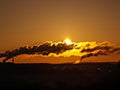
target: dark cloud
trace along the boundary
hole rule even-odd
[[[6,53],[1,53],[0,56],[0,58],[4,57],[5,59],[2,61],[4,62],[8,61],[7,60],[19,55],[26,54],[39,54],[45,56],[49,56],[51,55],[59,57],[60,56],[79,56],[81,59],[82,60],[89,57],[96,56],[104,55],[115,54],[120,54],[120,46],[115,45],[109,42],[99,42],[101,43],[93,42],[87,42],[73,43],[69,45],[64,42],[59,42],[55,43],[51,42],[48,42],[44,43],[38,46],[28,47],[27,46],[21,47],[17,49],[9,51],[4,52]]]
[[[113,53],[116,52],[120,52],[120,47],[116,47],[118,48],[114,48],[109,52]]]
[[[44,43],[38,46],[29,47],[25,46],[26,47],[21,47],[18,49],[17,49],[10,51],[6,51],[5,53],[1,54],[0,53],[0,57],[4,57],[6,58],[2,61],[5,62],[9,59],[22,54],[34,54],[49,55],[51,53],[53,53],[58,54],[63,52],[67,50],[69,50],[73,48],[73,44],[69,45],[67,45],[64,43],[59,43],[61,42],[57,43],[48,42]]]
[[[82,56],[81,59],[82,61],[82,59],[94,56],[104,55],[108,55],[106,53],[102,51],[99,51],[95,53],[89,53]]]
[[[97,43],[97,45],[91,48],[92,47],[86,47],[81,50],[81,53],[85,53],[86,51],[86,54],[82,56],[81,55],[81,60],[88,57],[96,56],[103,55],[107,55],[115,53],[120,54],[117,52],[120,52],[120,47],[109,42],[104,42],[100,43]]]
[[[108,51],[113,47],[107,46],[97,46],[93,48],[89,48],[89,46],[86,50],[85,48],[80,52],[92,52],[98,50],[104,50]]]

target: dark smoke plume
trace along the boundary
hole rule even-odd
[[[4,63],[8,60],[15,57],[16,56],[24,54],[37,54],[45,56],[50,56],[52,55],[56,57],[57,55],[57,57],[62,56],[66,57],[67,56],[79,56],[81,59],[82,60],[89,57],[96,56],[104,55],[115,54],[120,54],[120,46],[113,44],[109,42],[82,42],[78,43],[72,42],[74,43],[70,44],[69,45],[64,42],[56,42],[58,43],[51,42],[47,42],[45,43],[44,43],[38,46],[28,47],[27,46],[21,47],[17,49],[9,51],[4,52],[6,53],[1,53],[0,56],[0,58],[4,57],[3,63]]]
[[[49,55],[51,53],[53,53],[58,54],[63,52],[67,50],[69,50],[73,48],[73,44],[71,45],[67,45],[64,43],[55,43],[47,42],[43,44],[38,46],[29,47],[25,46],[26,47],[21,47],[18,49],[13,50],[11,51],[7,51],[4,53],[0,54],[0,57],[5,57],[5,60],[4,58],[3,62],[4,64],[7,60],[19,55],[24,54],[34,54]]]

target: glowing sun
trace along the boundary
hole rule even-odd
[[[68,45],[72,44],[72,41],[71,40],[67,38],[67,39],[64,40],[64,42]]]

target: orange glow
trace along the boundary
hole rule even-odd
[[[67,39],[64,40],[64,42],[68,45],[73,44],[71,40],[67,38]]]

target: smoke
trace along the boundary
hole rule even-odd
[[[64,42],[46,42],[38,46],[34,46],[30,47],[26,46],[22,47],[19,48],[14,50],[8,51],[5,52],[0,54],[0,58],[4,57],[6,58],[2,61],[4,62],[8,61],[7,60],[19,55],[26,54],[36,54],[46,56],[50,57],[49,56],[59,57],[62,56],[66,57],[75,56],[79,56],[81,60],[82,60],[89,57],[103,55],[116,54],[120,54],[120,46],[113,44],[109,42],[81,42],[77,43],[73,42],[73,43],[69,45]]]
[[[81,60],[88,57],[95,56],[104,55],[115,54],[119,54],[120,50],[120,46],[113,44],[109,42],[103,42],[101,43],[97,43],[97,46],[96,46],[92,48],[89,47],[89,46],[81,50],[82,53],[86,52],[86,54],[82,56],[81,55]]]
[[[95,56],[103,55],[107,55],[105,52],[99,51],[95,53],[91,53],[91,52],[87,54],[82,56],[81,59],[81,60],[88,57]]]
[[[69,50],[73,48],[73,44],[69,45],[69,46],[65,43],[61,42],[55,43],[51,42],[48,42],[44,43],[38,46],[28,47],[27,46],[21,47],[18,49],[16,49],[11,51],[7,51],[4,53],[0,54],[0,58],[3,57],[4,57],[6,58],[2,61],[5,62],[9,59],[22,54],[39,54],[48,56],[51,52],[52,53],[58,54],[63,52],[67,50]]]

